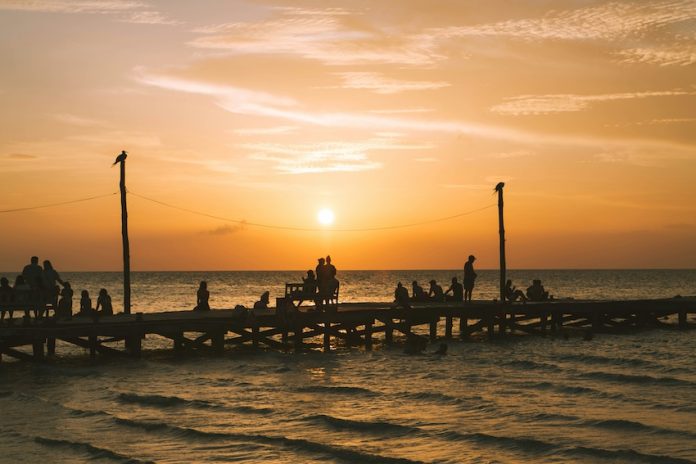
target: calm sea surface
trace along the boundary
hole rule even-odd
[[[40,365],[11,362],[0,363],[0,463],[135,462],[189,463],[200,462],[254,462],[491,463],[498,462],[677,463],[696,462],[696,332],[660,328],[619,335],[597,335],[589,342],[572,333],[570,338],[522,336],[493,341],[450,342],[447,356],[407,356],[399,344],[388,347],[377,344],[373,352],[339,346],[331,353],[286,354],[269,351],[231,350],[221,357],[192,354],[177,358],[162,339],[148,339],[143,359],[100,359],[93,363],[82,349],[58,345],[59,359]],[[283,293],[284,283],[301,281],[302,272],[139,272],[133,274],[133,311],[150,312],[193,308],[199,280],[208,280],[212,308],[230,308],[238,304],[250,306],[264,290],[271,290],[272,301]],[[518,271],[508,273],[521,289],[538,277],[556,298],[649,298],[696,295],[696,270],[625,271]],[[461,271],[339,271],[342,301],[390,301],[396,282],[436,280],[444,285]],[[115,309],[121,305],[120,273],[62,273],[77,292],[87,288],[94,297],[102,286],[113,295]],[[497,296],[497,272],[480,270],[474,298],[491,300]]]

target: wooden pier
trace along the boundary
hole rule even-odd
[[[0,326],[0,361],[5,356],[22,360],[42,360],[57,355],[57,341],[88,349],[91,355],[140,356],[145,338],[158,336],[170,340],[174,351],[194,350],[221,353],[229,346],[246,345],[288,351],[301,351],[321,346],[325,352],[338,344],[359,345],[369,350],[376,341],[389,344],[404,338],[428,337],[431,342],[457,337],[461,339],[502,337],[511,334],[533,334],[542,335],[574,329],[588,333],[617,332],[644,327],[669,326],[685,329],[689,327],[688,315],[696,313],[696,297],[655,300],[609,301],[552,301],[536,303],[511,303],[484,302],[440,304],[415,304],[411,309],[395,308],[388,303],[343,303],[332,309],[320,312],[307,308],[282,307],[278,309],[241,311],[223,310],[122,314],[98,319],[75,317],[69,321],[55,321],[49,318],[38,321],[15,319],[13,324]],[[438,332],[443,324],[445,333]]]

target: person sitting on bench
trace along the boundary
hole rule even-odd
[[[443,290],[441,286],[437,284],[435,280],[430,280],[430,287],[428,297],[430,301],[437,302],[444,302],[444,294]]]
[[[418,283],[415,279],[412,283],[412,301],[421,302],[428,301],[428,297],[424,290]]]
[[[403,286],[401,282],[398,282],[397,286],[394,293],[395,303],[395,307],[401,306],[406,309],[410,309],[411,308],[410,304],[410,300],[407,288]]]
[[[527,302],[527,298],[522,291],[518,289],[512,285],[512,280],[508,279],[505,286],[505,296],[507,301],[513,302],[519,299],[523,302]]]
[[[458,282],[457,277],[453,277],[451,281],[452,282],[450,287],[445,293],[446,301],[463,302],[464,300],[464,289],[462,284]],[[449,296],[450,292],[453,295]]]
[[[268,309],[268,308],[270,301],[270,293],[269,291],[265,291],[261,296],[259,301],[255,302],[253,308],[256,309]]]

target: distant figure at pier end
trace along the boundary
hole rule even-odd
[[[199,288],[197,292],[197,304],[194,310],[205,311],[210,311],[209,300],[209,292],[207,288],[207,281],[200,281]]]
[[[463,284],[464,288],[464,302],[471,302],[473,290],[477,276],[474,270],[473,264],[476,259],[474,255],[470,255],[467,261],[464,266],[464,280]]]

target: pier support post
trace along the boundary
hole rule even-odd
[[[56,341],[55,337],[48,337],[47,340],[47,354],[50,356],[54,356],[55,354]]]
[[[303,328],[302,324],[298,323],[295,325],[294,334],[294,344],[295,352],[301,352],[303,348]]]
[[[390,344],[394,343],[393,342],[393,327],[390,320],[385,322],[385,343]]]
[[[224,338],[225,332],[221,331],[217,331],[212,334],[211,338],[212,348],[216,353],[220,354],[224,352]]]
[[[501,312],[499,315],[499,334],[502,336],[506,334],[506,329],[507,319],[506,321],[507,316],[505,312]]]
[[[491,339],[494,337],[495,324],[494,323],[494,318],[492,314],[488,314],[490,315],[486,315],[487,331],[488,338]]]
[[[592,314],[592,327],[593,331],[597,331],[600,330],[602,325],[601,320],[601,315],[599,312],[595,311]],[[643,326],[643,320],[642,322],[639,318],[639,325]]]
[[[330,340],[330,336],[331,324],[328,319],[328,314],[325,319],[324,325],[323,344],[323,350],[326,354],[327,353],[331,351]]]
[[[365,347],[367,351],[372,350],[372,339],[373,323],[370,321],[365,324]]]
[[[252,345],[254,348],[258,348],[259,344],[259,334],[260,330],[259,326],[257,322],[253,322],[255,323],[252,326]]]
[[[174,335],[173,340],[173,347],[175,351],[182,351],[184,347],[183,338],[184,338],[183,333],[184,332],[179,332]]]
[[[96,335],[91,335],[88,337],[89,349],[89,353],[91,358],[95,358],[96,357],[97,349],[98,339]]]
[[[44,339],[35,339],[32,345],[33,351],[33,355],[35,360],[40,360],[44,358]]]
[[[439,321],[435,320],[430,322],[430,341],[434,343],[437,339],[437,326],[438,322]]]
[[[679,311],[678,316],[678,320],[679,328],[684,329],[688,328],[687,315],[686,311]]]
[[[547,332],[547,315],[546,313],[542,313],[540,316],[540,329],[542,334],[546,334]]]
[[[460,339],[464,339],[468,337],[468,318],[465,316],[461,316],[459,320],[459,331]]]
[[[125,337],[125,343],[126,349],[129,354],[134,357],[140,357],[142,350],[142,335],[138,334],[139,335],[130,335]]]
[[[561,330],[563,325],[562,320],[562,313],[558,311],[554,311],[552,314],[552,331],[556,332]]]
[[[452,338],[453,318],[452,316],[448,316],[446,317],[445,326],[445,337],[446,339],[450,339]]]

